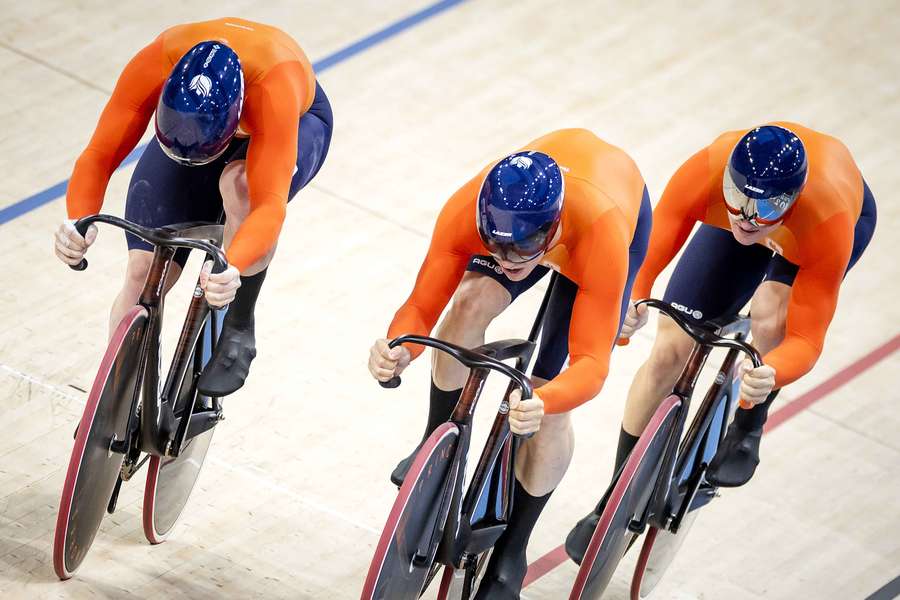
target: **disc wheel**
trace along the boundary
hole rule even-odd
[[[672,395],[666,398],[654,414],[631,453],[610,495],[584,556],[570,595],[570,600],[592,599],[599,598],[608,585],[615,570],[636,535],[627,528],[638,509],[642,507],[655,479],[678,408],[681,404],[677,396]]]
[[[441,425],[433,432],[419,450],[404,480],[386,523],[371,563],[361,596],[361,600],[413,600],[418,598],[431,571],[437,546],[429,549],[427,542],[435,531],[446,522],[449,504],[443,501],[446,494],[452,490],[456,479],[456,451],[459,439],[459,430],[455,424],[449,422]]]
[[[147,310],[140,306],[134,306],[118,325],[106,350],[86,403],[78,428],[63,487],[54,538],[53,555],[55,572],[61,580],[70,578],[82,563],[96,535],[116,484],[125,455],[120,451],[112,451],[113,443],[124,440],[140,367],[142,344],[147,324]]]
[[[152,456],[149,461],[143,508],[143,525],[145,536],[150,543],[157,544],[165,541],[183,512],[198,478],[211,442],[215,426],[202,432],[201,423],[195,418],[188,427],[185,440],[177,457]],[[214,406],[211,398],[198,395],[196,384],[205,362],[211,354],[209,344],[209,326],[207,322],[193,351],[190,364],[180,385],[175,408],[176,417],[180,419],[187,413],[187,409],[195,404],[199,407]],[[216,414],[209,409],[209,419],[216,419]]]

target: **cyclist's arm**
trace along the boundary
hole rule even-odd
[[[285,217],[290,185],[297,160],[298,126],[301,111],[306,102],[306,92],[301,84],[305,77],[299,62],[281,63],[267,74],[263,80],[248,87],[246,94],[244,122],[251,136],[247,153],[246,168],[250,210],[246,218],[238,228],[226,254],[229,262],[242,272],[267,254],[277,242]]]
[[[653,284],[660,273],[669,263],[683,246],[695,223],[704,217],[710,193],[710,180],[708,150],[703,149],[687,160],[676,172],[668,183],[659,202],[653,212],[653,226],[645,259],[634,283],[632,294],[633,299],[650,297]]]
[[[622,296],[628,273],[628,242],[612,221],[619,217],[611,210],[590,228],[593,239],[580,240],[579,245],[590,249],[590,256],[581,262],[589,270],[575,298],[569,333],[569,368],[535,391],[543,401],[547,415],[566,412],[588,401],[599,393],[608,373],[610,356],[619,324]]]
[[[455,291],[464,274],[470,258],[477,249],[473,244],[473,238],[477,240],[474,215],[474,201],[481,181],[476,178],[471,180],[452,196],[439,215],[428,252],[418,274],[413,291],[394,317],[388,331],[388,338],[406,334],[428,335]],[[409,346],[414,358],[423,352],[423,346]]]
[[[776,370],[776,388],[782,387],[798,379],[812,369],[821,353],[826,333],[835,311],[840,287],[852,250],[852,238],[846,233],[854,231],[849,216],[842,213],[833,217],[814,230],[815,248],[810,248],[807,252],[819,254],[818,259],[809,266],[800,268],[793,284],[788,305],[785,329],[785,339],[763,358],[765,362]]]
[[[89,144],[77,160],[68,185],[66,198],[68,218],[78,218],[98,212],[102,205],[107,185],[112,174],[122,161],[140,140],[155,109],[162,86],[169,72],[163,49],[162,35],[152,43],[140,51],[126,66],[119,78],[112,95],[101,114],[97,127]]]

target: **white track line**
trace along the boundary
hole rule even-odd
[[[358,528],[376,535],[380,535],[381,531],[371,527],[327,506],[327,504],[310,498],[265,476],[266,472],[252,465],[248,466],[238,466],[226,461],[209,456],[210,461],[218,466],[253,480],[257,483],[264,486],[270,490],[283,494],[307,508],[330,516]],[[16,378],[47,390],[54,395],[84,407],[87,398],[79,397],[62,390],[50,384],[43,382],[32,376],[4,364],[0,364],[0,369]]]

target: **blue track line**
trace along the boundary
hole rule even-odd
[[[441,0],[351,44],[313,63],[313,69],[318,74],[351,58],[417,25],[430,18],[466,1],[467,0]],[[64,195],[70,180],[66,179],[33,195],[18,201],[0,210],[0,225],[7,223],[31,211]],[[135,148],[122,162],[117,170],[137,160],[145,148],[145,144]]]

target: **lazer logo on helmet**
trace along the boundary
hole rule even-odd
[[[513,234],[510,232],[505,232],[497,230],[492,230],[492,234],[497,235],[503,237],[512,237]]]
[[[689,315],[698,320],[703,318],[703,314],[700,310],[695,310],[675,302],[670,302],[670,305],[677,310],[685,313]]]
[[[761,189],[748,184],[744,185],[745,189],[749,190],[753,192],[761,194],[765,191]]]
[[[214,44],[211,51],[207,57],[203,65],[203,68],[207,68],[216,53],[220,47],[218,44]]]

